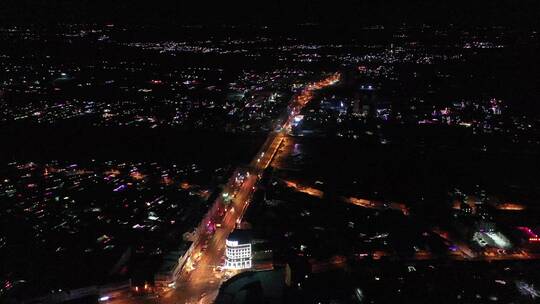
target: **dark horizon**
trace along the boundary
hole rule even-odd
[[[100,0],[96,1],[34,0],[4,0],[0,5],[0,23],[9,24],[38,24],[111,22],[115,23],[136,24],[205,24],[209,25],[228,24],[247,25],[316,23],[334,25],[398,24],[402,23],[417,24],[498,25],[525,27],[535,27],[539,25],[538,13],[540,8],[538,1],[526,0],[517,2],[508,0],[496,1],[476,1],[472,2],[460,1],[435,2],[418,0],[408,1],[359,1],[353,4],[343,0],[329,2],[318,0],[286,1],[282,0],[263,2],[241,0],[226,2],[201,1],[186,3],[180,1],[162,0],[149,2],[143,1],[126,2],[122,1],[109,2]]]

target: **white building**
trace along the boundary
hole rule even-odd
[[[225,263],[224,267],[227,269],[247,269],[252,267],[252,256],[251,239],[249,236],[249,232],[245,230],[236,230],[231,233],[226,241]]]

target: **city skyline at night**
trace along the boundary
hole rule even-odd
[[[433,2],[429,1],[274,1],[184,2],[172,1],[5,1],[0,6],[0,197],[0,303],[100,303],[105,304],[262,303],[536,303],[540,297],[540,190],[539,11],[536,1]]]

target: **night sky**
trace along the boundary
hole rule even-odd
[[[505,25],[534,26],[540,23],[538,16],[540,11],[539,0],[521,0],[435,1],[409,0],[405,1],[389,0],[384,1],[306,0],[293,1],[287,0],[255,1],[242,0],[228,1],[212,1],[206,0],[188,1],[157,0],[153,1],[83,0],[2,0],[0,4],[0,23],[39,23],[74,22],[113,22],[151,24],[156,23],[187,24],[282,24],[312,22],[334,24],[384,24],[415,23],[497,24]]]

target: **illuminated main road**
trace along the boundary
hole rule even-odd
[[[260,175],[271,163],[290,127],[293,119],[312,98],[315,91],[339,82],[340,74],[336,73],[318,82],[306,86],[301,93],[294,97],[289,107],[290,112],[285,115],[282,124],[274,131],[270,133],[259,151],[246,169],[241,171],[248,173],[241,186],[236,183],[236,173],[230,178],[222,193],[237,193],[229,202],[228,209],[223,218],[220,227],[212,234],[208,234],[203,231],[199,231],[197,246],[188,259],[185,268],[176,284],[177,288],[161,293],[159,297],[153,298],[129,298],[113,300],[114,303],[161,303],[165,304],[196,303],[212,303],[217,295],[221,283],[235,273],[219,271],[217,267],[222,263],[225,247],[225,240],[240,221],[248,206]],[[222,195],[214,202],[220,206],[224,204]],[[205,243],[207,249],[202,251]]]

